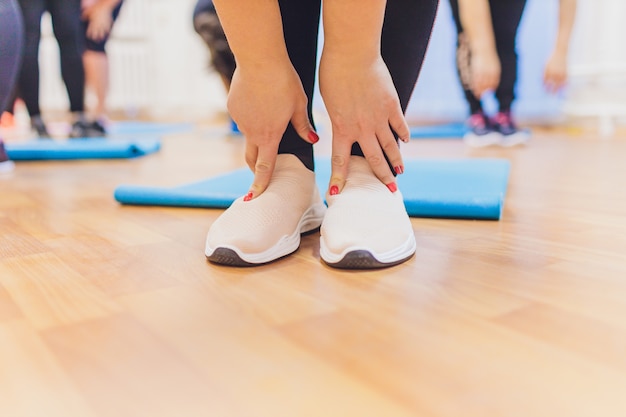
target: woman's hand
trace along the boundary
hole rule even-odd
[[[343,189],[348,172],[348,166],[352,144],[356,142],[360,145],[364,155],[378,178],[393,192],[397,189],[395,179],[385,158],[385,154],[399,175],[405,170],[398,144],[393,133],[397,134],[402,141],[409,142],[410,132],[406,122],[388,69],[380,56],[369,61],[351,62],[350,58],[324,51],[320,66],[320,90],[332,123],[332,171],[329,189],[331,195],[337,194]]]
[[[501,73],[501,65],[497,53],[494,49],[486,47],[481,49],[477,48],[471,51],[470,62],[470,88],[475,97],[480,98],[486,91],[494,91],[499,85]]]
[[[554,52],[547,62],[544,72],[544,84],[547,90],[552,93],[555,93],[563,87],[567,80],[567,62],[565,54]]]
[[[254,181],[245,199],[249,200],[258,196],[267,188],[274,170],[279,144],[290,121],[300,137],[311,143],[316,143],[318,138],[310,123],[307,112],[307,98],[298,75],[290,63],[251,69],[237,67],[232,80],[227,103],[229,113],[246,139],[245,159],[247,164],[254,173]]]
[[[88,38],[96,42],[102,41],[104,39],[108,36],[112,28],[113,24],[112,10],[109,6],[99,2],[86,7],[82,10],[82,19],[88,21],[88,25],[86,34]]]

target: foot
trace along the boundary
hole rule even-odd
[[[209,261],[220,264],[236,266],[250,266],[268,263],[292,253],[297,250],[300,244],[300,235],[319,228],[326,210],[315,182],[314,173],[306,168],[295,155],[282,154],[277,156],[277,162],[270,184],[264,193],[250,201],[244,201],[243,197],[236,200],[211,226],[207,236],[205,253]]]
[[[73,124],[72,129],[69,136],[74,139],[83,138],[93,138],[102,137],[106,136],[106,131],[104,127],[97,121],[93,121],[79,120]]]
[[[500,136],[494,129],[489,120],[483,112],[478,112],[471,115],[467,122],[469,130],[464,136],[464,140],[470,147],[484,147],[498,144],[500,140]]]
[[[43,120],[40,115],[36,115],[31,117],[31,126],[32,128],[36,133],[39,139],[48,139],[51,137],[49,133]]]
[[[500,144],[505,147],[510,147],[525,144],[529,141],[530,137],[529,132],[519,129],[513,120],[510,111],[506,111],[504,112],[500,112],[495,115],[492,122],[496,131],[500,134]]]
[[[4,144],[4,143],[0,138],[0,174],[7,173],[13,171],[14,167],[14,163],[10,160],[7,154]]]
[[[329,266],[350,269],[368,269],[392,266],[404,262],[412,257],[416,249],[416,243],[411,223],[405,208],[401,191],[392,193],[374,174],[366,160],[362,157],[352,156],[350,160],[350,169],[345,186],[341,193],[333,196],[327,196],[328,210],[321,227],[320,252],[321,257]]]

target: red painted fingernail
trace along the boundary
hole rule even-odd
[[[404,168],[401,166],[396,166],[394,169],[396,173],[397,174],[399,175],[404,173]]]
[[[308,134],[308,140],[314,144],[318,142],[319,140],[319,136],[314,131],[310,131]]]
[[[397,186],[395,182],[393,182],[386,185],[389,190],[393,193],[395,193],[397,190]]]
[[[253,194],[254,193],[250,192],[243,198],[243,201],[247,202],[251,200],[252,200],[253,196]]]
[[[339,190],[338,186],[334,185],[332,187],[331,185],[329,192],[331,196],[333,196],[339,194]]]

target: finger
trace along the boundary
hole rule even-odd
[[[258,147],[258,153],[254,168],[254,179],[249,191],[244,200],[248,201],[257,197],[263,193],[267,188],[270,182],[274,170],[277,157],[277,147],[268,145]]]
[[[328,194],[332,196],[340,193],[344,188],[346,180],[348,174],[350,154],[351,154],[352,142],[345,140],[339,140],[334,136],[332,146],[331,169],[331,178],[329,183]]]
[[[319,141],[319,137],[313,128],[310,122],[308,115],[307,109],[306,105],[298,107],[291,120],[292,125],[300,137],[309,143],[314,144]]]
[[[392,173],[386,159],[385,159],[381,148],[377,140],[374,141],[371,140],[367,141],[363,141],[363,143],[359,142],[363,151],[365,157],[377,178],[387,186],[391,192],[395,192],[397,189],[395,178]]]
[[[395,112],[391,114],[389,120],[389,124],[393,130],[398,136],[399,139],[406,143],[408,143],[410,139],[410,130],[405,118],[399,105]]]
[[[398,143],[390,129],[385,129],[381,130],[383,131],[377,132],[376,136],[377,136],[384,155],[386,156],[393,169],[396,174],[402,174],[404,171],[404,166],[401,154]]]
[[[246,141],[245,154],[245,159],[246,163],[251,171],[254,173],[255,171],[255,166],[258,155],[258,146],[250,144],[252,143],[248,141]]]

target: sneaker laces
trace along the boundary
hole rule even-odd
[[[506,127],[515,128],[515,124],[512,119],[510,112],[506,111],[508,112],[498,112],[494,117],[494,122],[498,125]]]
[[[479,128],[485,128],[487,124],[486,121],[484,114],[480,113],[475,113],[471,115],[469,119],[469,123],[470,127]]]

